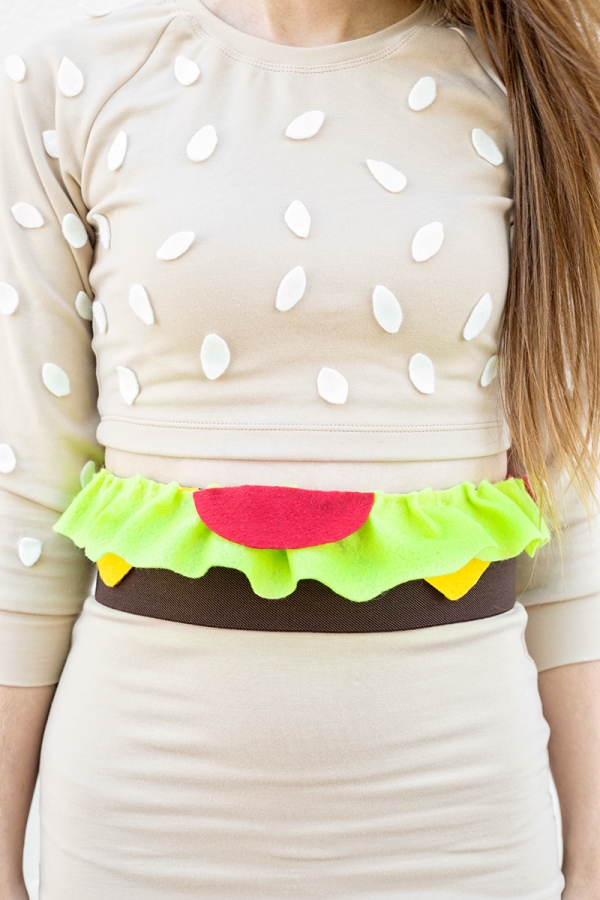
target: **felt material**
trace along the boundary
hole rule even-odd
[[[195,239],[195,233],[190,231],[182,231],[171,235],[161,246],[156,253],[157,258],[163,260],[174,260],[185,254]]]
[[[473,559],[458,571],[450,574],[424,579],[444,595],[448,600],[458,600],[468,592],[479,580],[484,571],[485,571],[491,563],[482,561],[477,559]]]
[[[386,494],[377,490],[370,516],[360,529],[341,541],[309,548],[278,550],[247,548],[229,541],[212,532],[197,516],[192,492],[174,482],[164,484],[137,476],[123,479],[101,468],[87,486],[75,496],[52,529],[70,538],[93,561],[112,551],[133,566],[143,568],[167,568],[189,577],[200,577],[212,566],[233,567],[245,573],[258,596],[275,599],[289,595],[302,577],[316,579],[352,601],[368,601],[399,583],[456,572],[475,558],[488,562],[515,557],[524,551],[532,557],[538,547],[549,542],[549,531],[521,479],[510,479],[494,484],[484,480],[479,486],[466,482],[440,492],[431,489],[405,494]]]
[[[317,387],[319,395],[328,402],[334,404],[344,404],[348,396],[348,383],[346,378],[338,371],[329,367],[323,367],[319,372],[317,379]]]
[[[414,111],[420,111],[426,108],[432,104],[436,98],[437,88],[436,83],[434,78],[430,76],[425,76],[418,81],[411,90],[408,99],[409,107]]]
[[[412,245],[412,251],[413,259],[418,262],[426,261],[436,254],[441,248],[444,238],[444,229],[442,223],[436,221],[428,224],[419,229],[415,235]]]
[[[26,64],[22,58],[16,54],[10,54],[5,61],[5,70],[8,76],[14,81],[18,83],[24,81],[27,71]]]
[[[107,160],[107,164],[109,171],[113,172],[118,170],[124,162],[127,151],[128,143],[128,139],[127,135],[124,131],[120,131],[117,135],[108,153]]]
[[[290,122],[285,131],[286,136],[295,140],[301,140],[308,139],[316,135],[322,126],[325,118],[324,112],[317,110],[313,110],[302,114]]]
[[[374,178],[387,190],[393,193],[397,193],[403,190],[407,183],[407,180],[403,173],[389,164],[384,162],[367,159],[366,162],[369,169]]]
[[[483,130],[479,128],[475,128],[472,132],[472,141],[476,151],[480,157],[495,166],[501,165],[504,160],[504,156],[493,139]]]
[[[399,302],[393,293],[386,287],[381,285],[377,285],[374,290],[372,295],[373,309],[374,315],[377,321],[384,330],[389,333],[397,333],[401,325],[403,316]]]
[[[463,330],[463,338],[470,341],[480,334],[487,324],[493,312],[493,303],[490,294],[486,293],[479,300],[472,311],[467,321]]]
[[[356,532],[366,521],[374,503],[374,493],[310,490],[279,486],[244,485],[236,487],[213,488],[196,491],[193,495],[196,510],[200,518],[213,532],[233,542],[258,549],[294,549],[316,546],[341,540]]]
[[[97,563],[99,574],[106,585],[113,587],[120,582],[123,578],[133,567],[116,554],[108,553],[99,559]]]
[[[195,83],[198,79],[200,75],[200,70],[196,63],[188,58],[181,55],[177,57],[174,66],[174,71],[177,81],[184,86],[189,86]]]
[[[294,200],[286,210],[284,218],[287,225],[293,233],[302,238],[306,238],[309,234],[311,221],[310,215],[304,204],[298,200]]]
[[[435,371],[433,363],[431,359],[422,353],[417,353],[410,358],[409,365],[409,376],[412,383],[421,393],[428,394],[434,393],[435,387]]]
[[[499,358],[497,354],[494,354],[487,362],[481,376],[480,383],[482,387],[487,387],[497,377]]]
[[[68,374],[59,366],[53,363],[46,362],[42,368],[42,379],[44,384],[49,391],[57,397],[67,396],[70,392],[70,380]]]
[[[212,154],[217,146],[218,140],[217,134],[213,125],[207,125],[202,128],[192,137],[187,146],[187,154],[190,160],[197,162],[201,162],[207,160]]]
[[[67,57],[63,57],[58,71],[57,80],[57,84],[60,91],[65,97],[70,98],[74,97],[81,93],[84,87],[84,76],[80,69]]]

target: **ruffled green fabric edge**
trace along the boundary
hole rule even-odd
[[[251,549],[227,540],[210,531],[198,517],[190,490],[183,489],[176,481],[165,485],[137,475],[123,479],[102,468],[72,501],[52,529],[68,537],[95,562],[107,553],[114,553],[136,568],[166,568],[189,577],[200,577],[212,566],[230,567],[244,572],[258,596],[279,600],[293,592],[300,579],[316,579],[351,601],[367,601],[402,582],[453,573],[475,558],[490,562],[512,558],[525,551],[532,557],[538,547],[548,542],[550,534],[536,503],[531,499],[521,479],[510,479],[494,484],[484,480],[479,486],[466,482],[442,491],[428,489],[406,494],[387,494],[378,490],[368,520],[358,531],[343,540],[314,547],[289,550]]]

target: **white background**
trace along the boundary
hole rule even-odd
[[[48,27],[57,26],[85,15],[82,11],[78,0],[0,0],[0,59],[13,52],[19,52],[21,44],[37,34],[42,35]],[[39,850],[39,819],[37,798],[38,794],[37,789],[28,827],[25,856],[25,872],[31,900],[37,900],[38,894]],[[113,8],[127,5],[127,0],[112,0]],[[558,823],[559,813],[553,783],[551,786]],[[0,77],[5,77],[2,70]],[[88,0],[92,5],[94,0]]]

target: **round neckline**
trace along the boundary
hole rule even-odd
[[[358,65],[389,54],[400,44],[409,38],[414,30],[421,26],[434,24],[443,19],[428,0],[423,0],[421,6],[404,18],[381,30],[359,38],[320,46],[302,47],[277,43],[244,32],[224,21],[206,7],[201,0],[172,0],[195,23],[197,30],[231,56],[255,65],[307,71],[327,67],[343,67],[349,64]]]

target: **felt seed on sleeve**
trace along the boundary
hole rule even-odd
[[[24,228],[32,229],[41,228],[44,224],[44,220],[39,210],[31,204],[23,202],[19,202],[11,207],[11,212],[16,222]]]
[[[7,444],[0,444],[0,473],[7,474],[11,473],[16,468],[16,457],[13,448]]]
[[[215,129],[213,125],[206,125],[197,132],[188,143],[187,148],[187,154],[189,159],[195,162],[201,162],[206,160],[213,154],[218,142],[218,137]]]
[[[106,333],[108,323],[107,320],[107,316],[105,308],[100,301],[94,301],[92,304],[93,319],[97,326],[99,333]]]
[[[401,325],[403,316],[399,302],[392,292],[386,287],[381,285],[377,285],[372,294],[373,311],[376,319],[380,326],[388,333],[397,333]]]
[[[58,159],[59,155],[58,153],[57,132],[54,130],[47,130],[42,133],[42,138],[45,151],[50,158]]]
[[[287,127],[285,133],[287,137],[296,140],[303,140],[311,138],[317,134],[322,127],[325,117],[324,112],[317,110],[312,110],[304,113],[292,120]]]
[[[472,132],[472,142],[476,151],[480,157],[495,166],[501,165],[504,160],[503,155],[495,142],[483,129],[475,128]]]
[[[80,218],[72,213],[68,213],[63,219],[62,224],[62,231],[64,236],[70,245],[75,249],[80,249],[88,243],[88,236],[86,228]]]
[[[24,80],[27,72],[26,65],[23,59],[19,56],[15,54],[10,54],[5,60],[5,70],[7,74],[13,81],[18,83]]]
[[[178,258],[187,252],[195,238],[195,233],[187,231],[178,232],[170,236],[162,245],[156,253],[157,258],[163,260],[173,260]]]
[[[304,238],[308,236],[310,230],[311,220],[310,215],[307,209],[301,201],[295,199],[287,209],[285,215],[285,221],[291,231],[299,237]]]
[[[123,400],[129,405],[133,404],[139,393],[139,385],[135,373],[130,369],[120,365],[115,368],[117,368],[119,388]]]
[[[419,229],[415,235],[412,245],[412,251],[413,259],[418,262],[426,261],[435,255],[441,248],[444,238],[444,232],[442,223],[438,222],[432,222]]]
[[[414,354],[409,362],[409,376],[412,383],[421,393],[428,394],[434,393],[435,387],[435,372],[433,363],[430,358],[421,353]]]
[[[210,488],[196,491],[193,495],[196,510],[200,519],[212,531],[231,542],[258,549],[296,549],[336,542],[354,533],[366,523],[374,502],[374,494],[366,492],[322,491],[279,486],[243,485],[238,487]]]
[[[196,82],[200,75],[200,69],[195,62],[186,57],[179,55],[176,60],[174,66],[175,77],[179,83],[185,86],[189,86]]]
[[[127,134],[123,131],[122,131],[117,134],[108,152],[107,159],[107,164],[109,171],[114,172],[118,170],[123,164],[127,152],[128,142]]]
[[[201,364],[206,377],[212,380],[219,378],[226,370],[230,363],[230,351],[226,342],[219,336],[213,333],[206,336],[203,342],[200,353]]]
[[[409,107],[414,111],[421,111],[431,105],[436,98],[437,88],[434,78],[430,76],[425,76],[415,84],[410,92],[408,100]]]
[[[110,249],[111,239],[111,231],[109,221],[106,216],[99,214],[94,214],[92,217],[96,222],[98,226],[98,235],[101,245],[106,249]]]
[[[65,97],[71,98],[80,94],[84,86],[84,76],[80,69],[68,58],[64,57],[61,62],[58,73],[57,83],[60,91]]]
[[[70,380],[66,372],[60,367],[52,363],[45,363],[42,368],[42,379],[44,384],[49,391],[57,397],[61,397],[70,394]]]
[[[287,311],[293,307],[304,295],[306,287],[306,275],[303,267],[297,266],[285,275],[280,284],[277,292],[276,303],[276,308],[281,311]]]
[[[378,183],[390,192],[395,193],[401,192],[407,184],[407,180],[403,173],[389,164],[384,162],[367,159],[366,162],[371,173]]]
[[[28,537],[22,537],[18,543],[18,555],[20,560],[24,566],[29,567],[33,566],[40,558],[42,551],[43,544],[39,539]]]
[[[488,292],[482,296],[473,309],[463,329],[463,338],[466,340],[471,340],[480,334],[487,324],[492,314],[493,308],[492,298]]]
[[[75,307],[80,317],[91,322],[93,318],[92,305],[92,299],[83,291],[79,291],[76,297]]]
[[[323,367],[318,374],[317,383],[318,392],[321,397],[328,402],[334,404],[345,404],[348,394],[348,383],[346,378],[337,370],[327,367]]]
[[[487,362],[481,375],[480,384],[483,387],[487,387],[496,377],[498,373],[498,364],[499,362],[498,355],[493,355]]]
[[[13,314],[19,305],[19,295],[16,289],[11,285],[4,282],[0,282],[0,312],[7,316]]]
[[[154,314],[147,291],[141,284],[135,284],[131,286],[129,293],[129,304],[132,310],[144,323],[150,325],[155,323]]]
[[[96,473],[96,463],[92,460],[88,460],[82,468],[80,472],[79,480],[82,489],[86,487],[91,481]]]

